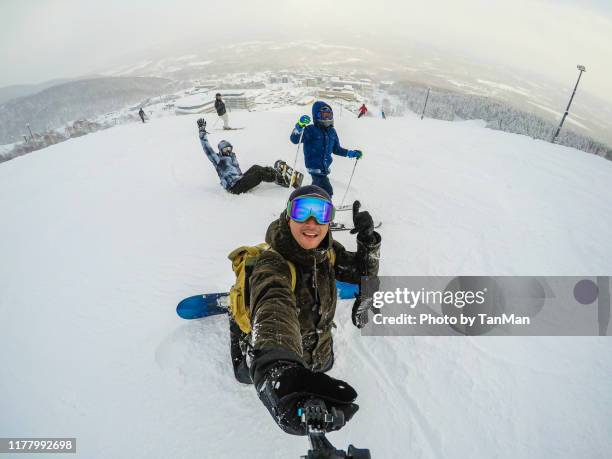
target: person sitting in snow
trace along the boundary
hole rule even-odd
[[[295,144],[304,143],[304,151],[305,165],[312,178],[312,183],[324,189],[329,195],[333,197],[333,189],[328,177],[332,160],[332,153],[339,156],[361,159],[364,154],[359,150],[348,150],[341,147],[337,133],[333,125],[333,111],[330,105],[322,101],[316,101],[312,108],[313,125],[309,125],[311,118],[306,115],[301,116],[290,136],[290,141]]]
[[[233,194],[239,194],[244,193],[254,188],[262,182],[273,182],[284,187],[289,187],[289,184],[281,173],[272,167],[265,167],[257,165],[253,165],[243,174],[241,170],[235,153],[234,153],[232,144],[226,140],[221,140],[218,145],[218,153],[216,153],[208,141],[206,127],[206,122],[202,117],[196,121],[199,129],[199,136],[202,147],[205,153],[213,165],[220,179],[221,186],[229,192]]]
[[[306,431],[296,411],[309,398],[321,398],[330,410],[334,408],[344,412],[347,422],[359,408],[354,402],[358,394],[349,384],[326,375],[334,363],[332,331],[337,299],[336,280],[358,284],[363,276],[368,276],[368,292],[377,290],[381,235],[375,231],[372,218],[368,212],[360,212],[358,200],[353,205],[354,233],[357,233],[357,252],[349,252],[338,242],[333,240],[329,226],[335,212],[330,195],[319,186],[307,185],[293,191],[281,216],[269,225],[265,239],[272,249],[265,251],[257,258],[249,278],[251,334],[245,335],[230,316],[231,355],[236,379],[243,383],[254,384],[259,397],[281,429],[290,434],[305,435]],[[352,310],[352,322],[361,329],[368,321],[368,311],[372,303],[372,293],[361,292],[356,298]],[[295,288],[292,288],[292,276],[287,260],[295,266]]]

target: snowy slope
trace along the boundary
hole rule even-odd
[[[157,119],[145,124],[125,125],[62,143],[0,165],[0,363],[0,436],[76,436],[81,458],[296,458],[307,451],[307,440],[282,434],[251,389],[235,382],[231,373],[226,319],[221,316],[187,323],[174,316],[176,301],[201,291],[226,291],[234,278],[225,255],[238,245],[262,242],[268,223],[281,213],[288,191],[265,183],[246,196],[233,196],[223,191],[200,147],[193,116]],[[612,163],[571,149],[482,128],[478,123],[452,123],[414,118],[356,120],[347,111],[336,119],[343,146],[363,148],[366,157],[358,165],[351,197],[359,197],[376,218],[384,220],[381,273],[403,275],[511,274],[534,275],[612,275],[612,209],[609,203]],[[610,457],[612,424],[612,343],[606,338],[550,338],[362,337],[349,321],[350,301],[338,305],[335,376],[347,380],[358,390],[361,410],[347,427],[329,437],[338,448],[351,443],[372,449],[373,458]],[[231,139],[244,169],[282,158],[292,163],[295,148],[287,138],[301,108],[271,112],[231,113],[231,123],[248,129],[226,133],[213,130],[210,140]],[[353,164],[349,159],[337,158],[332,181],[340,200]],[[341,233],[339,240],[354,249],[354,237]]]

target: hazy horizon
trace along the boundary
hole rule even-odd
[[[570,85],[577,75],[576,64],[586,65],[587,72],[581,83],[581,89],[612,102],[612,49],[612,5],[602,0],[528,0],[502,1],[468,0],[461,2],[433,0],[426,5],[415,1],[382,0],[373,4],[364,5],[346,0],[300,2],[293,0],[274,2],[236,0],[230,4],[190,0],[181,0],[170,7],[160,0],[107,1],[102,4],[86,5],[76,0],[40,0],[32,2],[3,4],[0,19],[0,54],[5,68],[0,77],[0,86],[37,83],[58,78],[71,78],[102,71],[146,50],[187,48],[204,50],[213,46],[251,40],[307,40],[343,42],[359,33],[382,47],[388,41],[413,43],[417,42],[453,53],[471,56],[485,62],[497,62],[509,67],[537,73],[559,83]]]

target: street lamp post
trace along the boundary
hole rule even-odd
[[[555,143],[555,141],[569,112],[570,107],[577,89],[582,73],[586,71],[586,68],[582,65],[578,65],[577,67],[580,72],[575,86],[567,107],[558,127],[556,131],[551,140],[551,143]]]
[[[422,113],[420,119],[423,120],[425,111],[426,109],[427,104],[431,88],[428,88],[426,97],[422,111]]]

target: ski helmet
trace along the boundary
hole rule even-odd
[[[232,153],[233,149],[233,147],[231,143],[225,140],[221,140],[218,144],[218,149],[220,154],[223,155],[228,155]]]
[[[216,93],[215,97],[218,97],[216,98],[221,97],[221,93]]]

